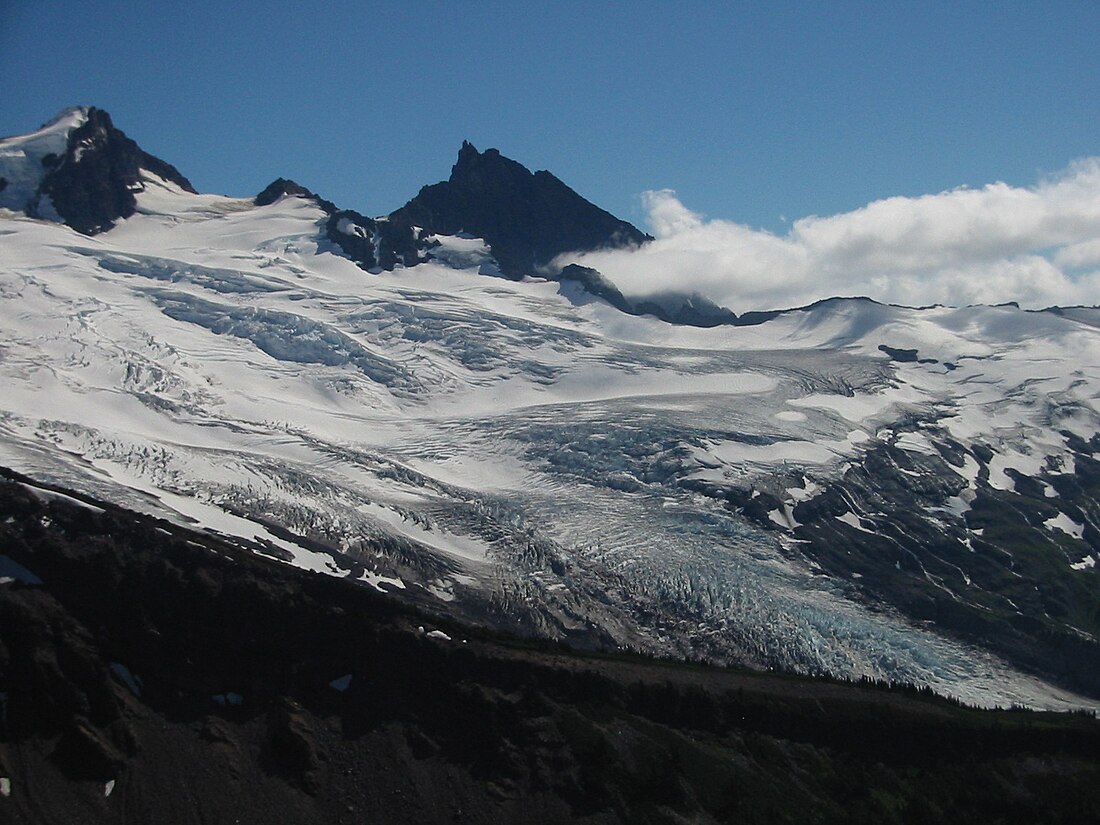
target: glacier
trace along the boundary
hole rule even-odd
[[[1100,701],[1011,662],[997,652],[899,608],[867,584],[880,570],[839,569],[812,551],[825,534],[833,549],[890,536],[895,514],[875,510],[853,474],[869,461],[888,463],[892,479],[913,478],[921,524],[960,553],[972,553],[987,529],[966,521],[977,501],[1039,483],[1049,504],[1035,529],[1059,575],[1093,588],[1100,508],[1088,509],[1064,487],[1090,458],[1100,426],[1100,309],[1025,312],[1014,306],[912,309],[839,298],[745,326],[687,327],[620,312],[563,281],[491,277],[485,245],[474,239],[449,239],[436,261],[371,273],[344,257],[319,232],[328,216],[313,200],[287,195],[261,207],[249,200],[193,193],[147,172],[135,214],[95,237],[8,210],[0,214],[0,463],[30,476],[231,537],[259,552],[321,574],[341,577],[502,629],[622,650],[827,675],[910,682],[976,704],[1095,709]],[[983,589],[969,561],[902,554],[887,566],[978,610],[1017,597]]]

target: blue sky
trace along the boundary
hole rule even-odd
[[[101,105],[142,146],[174,163],[202,190],[252,195],[277,175],[292,177],[342,205],[378,214],[398,207],[423,184],[446,178],[462,139],[497,148],[533,168],[546,168],[610,211],[644,224],[639,197],[644,190],[671,188],[695,212],[782,231],[782,219],[847,211],[885,196],[918,194],[1001,180],[1024,186],[1080,157],[1100,154],[1100,4],[1093,2],[1015,3],[531,3],[416,2],[321,5],[296,2],[75,2],[0,0],[0,135],[28,131],[67,104]]]

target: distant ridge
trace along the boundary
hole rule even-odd
[[[326,213],[321,236],[337,251],[371,273],[409,267],[440,257],[443,236],[483,239],[491,259],[482,271],[516,280],[536,275],[563,282],[563,288],[600,298],[629,315],[651,315],[671,323],[699,326],[757,322],[756,313],[743,319],[699,295],[668,291],[641,299],[628,299],[597,271],[578,266],[556,267],[554,261],[564,253],[635,248],[653,239],[629,223],[592,204],[547,170],[533,172],[491,147],[483,152],[464,140],[448,180],[426,186],[404,206],[380,218],[341,208],[293,180],[278,177],[252,200],[257,207],[269,206],[285,196],[312,200]],[[108,112],[94,107],[71,107],[32,134],[0,140],[5,152],[0,159],[0,205],[34,217],[58,221],[88,236],[108,231],[137,210],[136,194],[145,189],[146,173],[194,194],[192,185],[174,166],[146,152],[114,125]]]

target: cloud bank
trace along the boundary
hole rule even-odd
[[[880,301],[915,306],[937,303],[959,305],[1016,301],[1027,307],[1100,303],[1100,157],[1077,161],[1060,174],[1025,188],[995,182],[979,189],[962,188],[920,197],[891,197],[844,214],[798,219],[784,236],[724,220],[709,220],[685,207],[670,189],[643,194],[653,241],[638,250],[592,252],[559,259],[561,263],[575,262],[598,269],[630,297],[670,291],[697,292],[736,311],[787,308],[834,296],[867,296]]]

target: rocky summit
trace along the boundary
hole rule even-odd
[[[480,153],[471,143],[464,142],[448,181],[425,187],[403,207],[389,215],[389,220],[421,227],[432,235],[465,235],[484,239],[505,276],[514,277],[544,272],[561,253],[636,246],[645,242],[649,237],[627,222],[618,219],[584,199],[548,171],[533,172],[492,148]]]
[[[53,150],[40,153],[17,151],[7,153],[9,161],[0,165],[1,195],[8,182],[4,172],[24,183],[29,179],[38,185],[21,193],[22,203],[9,201],[10,205],[44,217],[55,217],[82,234],[91,235],[111,229],[119,219],[130,217],[136,209],[135,193],[144,189],[142,173],[146,171],[184,191],[194,193],[192,186],[173,166],[145,152],[132,140],[114,126],[108,113],[95,107],[82,107],[66,111],[31,136],[40,138],[37,143]],[[51,145],[49,139],[53,134],[60,138]],[[11,168],[22,165],[30,169]]]

